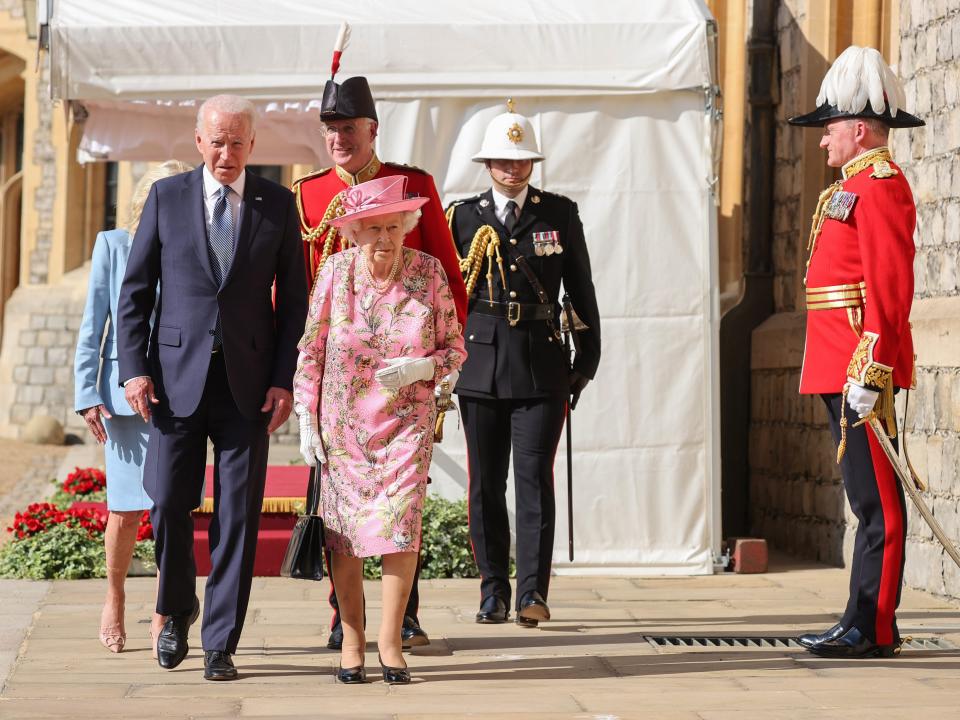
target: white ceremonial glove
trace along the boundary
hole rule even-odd
[[[300,443],[300,452],[307,465],[311,467],[316,466],[318,462],[322,465],[326,460],[316,419],[311,412],[305,412],[299,415]]]
[[[847,403],[853,411],[857,413],[860,418],[866,417],[873,409],[879,397],[879,393],[851,382],[848,384]]]
[[[397,389],[409,385],[414,382],[432,380],[436,370],[436,362],[431,358],[417,358],[401,357],[397,358],[384,359],[387,366],[375,372],[375,377],[382,386],[388,389]]]
[[[442,378],[440,383],[436,384],[434,393],[438,399],[442,393],[443,382],[449,383],[449,391],[452,392],[455,387],[459,377],[459,371],[455,369],[447,375]]]

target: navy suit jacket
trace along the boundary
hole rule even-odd
[[[157,181],[150,190],[133,243],[119,298],[117,340],[120,383],[137,376],[151,376],[160,402],[153,410],[160,415],[188,417],[197,409],[203,393],[210,362],[218,311],[221,319],[224,357],[230,389],[242,416],[257,418],[269,387],[291,389],[298,355],[297,343],[303,332],[307,303],[299,221],[294,196],[288,189],[247,172],[239,232],[231,266],[221,287],[217,286],[211,266],[203,204],[202,165],[190,172]],[[156,303],[156,321],[151,332],[150,319]]]

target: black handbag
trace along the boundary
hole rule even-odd
[[[284,577],[318,581],[324,578],[324,526],[322,517],[317,514],[319,506],[319,466],[310,468],[307,494],[306,513],[299,516],[294,527],[281,567],[280,575]]]

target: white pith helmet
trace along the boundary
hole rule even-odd
[[[513,99],[507,102],[508,111],[493,118],[487,126],[480,151],[471,158],[475,162],[483,162],[487,160],[524,160],[529,159],[535,162],[541,161],[545,158],[540,152],[536,136],[531,123],[526,117],[513,111]]]

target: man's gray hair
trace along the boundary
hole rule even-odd
[[[196,121],[196,129],[201,132],[204,128],[205,115],[208,110],[214,110],[226,114],[239,114],[247,118],[251,132],[256,130],[257,111],[253,103],[243,97],[227,94],[222,94],[208,98],[199,106]]]
[[[421,210],[418,209],[413,211],[406,211],[401,213],[402,232],[405,237],[415,228],[421,216]],[[362,230],[362,220],[347,221],[340,229],[340,234],[350,242],[356,244],[356,234]]]

